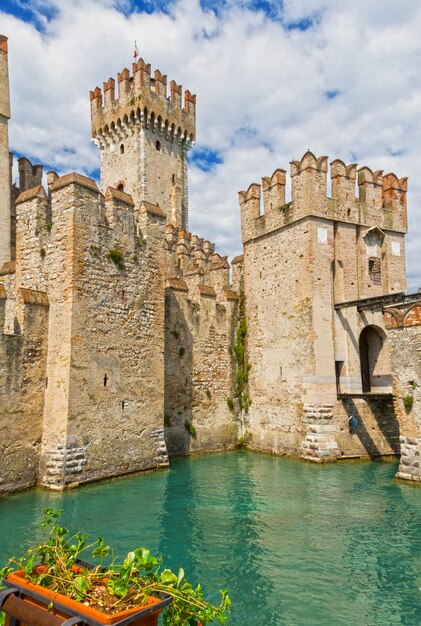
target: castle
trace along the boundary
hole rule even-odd
[[[12,184],[12,156],[9,152],[8,127],[10,116],[7,37],[0,36],[0,490],[8,492],[39,484],[52,489],[63,489],[94,480],[168,465],[170,456],[234,448],[239,443],[255,449],[319,462],[400,454],[399,478],[420,482],[421,400],[421,295],[405,295],[406,179],[335,160],[330,165],[332,197],[327,196],[328,159],[308,153],[291,164],[291,201],[285,199],[286,173],[282,168],[240,193],[243,253],[231,262],[216,252],[215,245],[188,231],[188,151],[195,140],[196,97],[172,81],[167,97],[167,77],[140,60],[118,74],[117,89],[113,78],[91,93],[92,136],[101,153],[101,189],[95,181],[75,172],[62,176],[48,171],[43,187],[43,167],[19,158],[19,184]]]

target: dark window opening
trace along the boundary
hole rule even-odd
[[[381,259],[377,257],[370,257],[368,260],[368,271],[371,279],[374,284],[381,284]]]
[[[156,150],[159,151],[161,150],[161,144],[159,140],[157,141],[156,142]]]
[[[369,393],[372,389],[372,384],[376,377],[377,373],[378,364],[383,346],[383,338],[374,326],[367,326],[361,332],[359,340],[359,349],[361,373],[362,385],[362,389],[363,393]]]
[[[108,382],[108,377],[106,373],[104,376],[103,383],[105,388],[106,387]]]
[[[124,399],[121,403],[122,410],[124,410],[125,406],[125,402]]]
[[[121,144],[120,147],[120,154],[124,154],[125,149],[124,144]]]
[[[175,174],[173,174],[172,177],[172,184],[174,185],[176,181],[175,178]]]
[[[124,185],[123,183],[119,183],[117,186],[117,190],[122,191],[124,191]]]
[[[338,395],[341,391],[341,386],[340,381],[343,365],[344,367],[344,362],[342,361],[335,361],[335,368],[336,388],[337,393]]]

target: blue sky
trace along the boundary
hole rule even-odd
[[[419,261],[421,183],[419,179],[421,134],[418,118],[421,105],[420,57],[421,3],[417,0],[405,0],[405,12],[395,0],[377,0],[358,0],[346,3],[340,0],[163,0],[157,2],[121,0],[0,0],[0,31],[9,36],[13,118],[9,129],[13,152],[44,163],[61,173],[74,169],[97,176],[100,156],[90,140],[88,91],[131,64],[134,39],[144,59],[197,95],[197,144],[190,153],[190,230],[217,242],[219,252],[233,256],[241,251],[239,213],[237,192],[273,172],[279,166],[288,170],[290,160],[300,158],[307,148],[330,157],[409,177],[409,233],[407,246],[409,287],[414,292],[421,284],[421,269]]]

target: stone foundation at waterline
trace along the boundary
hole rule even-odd
[[[391,307],[385,315],[385,321],[392,347],[392,358],[396,380],[395,397],[396,411],[400,419],[400,464],[397,477],[403,480],[409,480],[419,483],[421,482],[421,304],[416,304],[408,306]]]

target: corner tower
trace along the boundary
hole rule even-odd
[[[386,174],[335,159],[330,165],[332,197],[327,196],[328,158],[307,152],[300,161],[291,161],[291,201],[285,199],[286,171],[280,169],[240,193],[241,219],[242,226],[245,308],[247,323],[247,354],[251,366],[248,384],[248,393],[253,402],[247,417],[254,447],[280,453],[299,455],[316,463],[348,457],[396,454],[399,444],[394,410],[391,361],[383,319],[383,306],[406,291],[405,250],[407,180],[392,173]],[[359,426],[356,432],[348,426],[351,416],[356,416]]]
[[[7,38],[0,34],[0,266],[5,262],[10,260],[11,250],[11,174],[8,133],[8,121],[10,118],[10,102],[9,87],[8,64],[8,49]]]
[[[167,77],[157,69],[152,78],[150,66],[141,59],[132,65],[132,75],[126,67],[118,76],[118,98],[115,97],[115,81],[112,77],[103,86],[103,91],[98,86],[91,94],[92,139],[101,150],[101,185],[103,194],[109,186],[131,194],[136,204],[144,200],[157,205],[166,213],[167,222],[185,229],[188,225],[188,190],[187,153],[195,139],[195,115],[196,97],[186,90],[182,107],[182,88],[172,80],[170,84],[170,97],[167,97]]]

